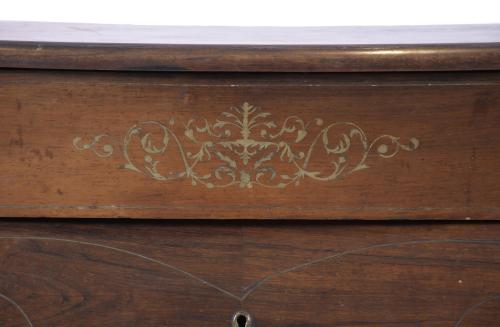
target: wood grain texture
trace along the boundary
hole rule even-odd
[[[499,190],[500,87],[498,73],[456,74],[377,74],[320,75],[268,74],[262,75],[200,74],[163,74],[3,71],[0,77],[0,171],[0,212],[1,216],[177,218],[215,218],[432,219],[497,219],[499,215]],[[230,107],[241,108],[247,102],[261,108],[252,115],[268,113],[256,119],[261,125],[252,130],[246,141],[240,126],[216,125],[220,121],[234,121],[225,112],[240,115]],[[304,177],[295,175],[304,165],[299,153],[308,153],[316,139]],[[248,164],[242,156],[243,142],[251,143]],[[83,148],[99,135],[106,135],[90,149]],[[270,140],[269,135],[278,133],[283,127],[289,128],[281,136]],[[332,179],[335,163],[343,167]],[[418,139],[418,148],[404,149],[412,146],[412,139]],[[207,123],[214,135],[202,130]],[[203,156],[195,165],[195,153]],[[366,137],[364,149],[360,129]],[[325,133],[327,126],[339,122]],[[260,173],[264,182],[256,183]],[[272,141],[270,145],[262,145],[264,140]],[[169,134],[161,130],[169,127]],[[297,156],[290,160],[290,152]]]
[[[134,326],[229,326],[233,313],[244,309],[254,318],[255,326],[371,326],[494,327],[500,317],[500,225],[496,223],[412,223],[372,224],[321,222],[202,222],[81,223],[45,222],[1,222],[0,229],[0,323],[4,327],[23,326]]]
[[[500,25],[475,25],[375,27],[270,28],[248,27],[177,27],[106,25],[20,22],[0,22],[0,67],[12,68],[157,71],[303,72],[352,72],[500,70]]]

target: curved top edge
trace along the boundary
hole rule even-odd
[[[500,24],[478,25],[404,26],[344,27],[179,27],[77,24],[66,23],[0,22],[0,68],[9,68],[145,71],[282,72],[352,72],[500,70]]]

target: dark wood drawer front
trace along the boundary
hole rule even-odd
[[[499,215],[500,147],[500,92],[499,75],[495,73],[441,74],[259,75],[203,74],[149,74],[4,71],[0,78],[0,166],[1,172],[0,216],[215,218],[359,218],[382,219],[398,217],[413,218],[495,219]]]
[[[414,326],[479,327],[498,326],[500,315],[500,223],[431,223],[360,224],[356,223],[242,223],[230,222],[208,223],[150,222],[134,223],[2,222],[0,228],[0,325],[5,327],[16,326],[215,326],[231,326],[232,315],[241,310],[248,313],[256,326]]]

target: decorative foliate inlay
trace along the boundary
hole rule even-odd
[[[221,113],[220,118],[211,123],[206,119],[197,120],[191,119],[183,125],[183,134],[174,132],[175,119],[171,119],[166,123],[158,121],[145,121],[137,123],[126,132],[123,141],[111,143],[112,137],[107,134],[98,134],[86,144],[80,136],[73,139],[73,145],[78,150],[89,150],[99,157],[111,157],[115,152],[115,148],[119,148],[124,160],[123,168],[145,175],[160,181],[187,179],[194,186],[202,184],[208,188],[227,187],[237,185],[243,188],[251,188],[255,185],[272,188],[284,188],[291,184],[298,186],[303,179],[307,178],[320,182],[331,182],[357,171],[370,168],[367,162],[371,154],[384,158],[392,158],[401,150],[412,151],[418,148],[419,140],[411,137],[407,143],[401,143],[398,137],[390,135],[381,135],[370,141],[361,127],[352,122],[335,122],[327,124],[320,118],[307,122],[295,115],[287,117],[279,125],[272,119],[271,114],[249,103],[244,103],[238,107],[232,107],[230,111]]]

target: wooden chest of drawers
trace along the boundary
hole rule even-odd
[[[382,326],[497,326],[500,318],[500,31],[499,25],[397,28],[166,28],[0,22],[0,238],[0,326]]]

